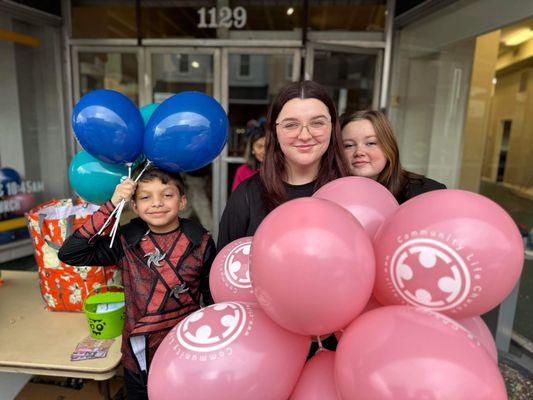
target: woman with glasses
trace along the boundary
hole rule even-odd
[[[447,188],[443,184],[418,174],[410,172],[401,167],[398,147],[391,124],[385,115],[379,111],[365,110],[341,116],[342,137],[345,157],[349,165],[351,175],[367,177],[376,180],[389,190],[400,204],[417,195],[433,190]]]
[[[219,250],[232,241],[245,236],[252,236],[265,216],[276,207],[289,200],[312,195],[316,190],[329,181],[348,175],[349,171],[343,156],[340,128],[334,103],[324,88],[313,81],[292,82],[282,88],[270,106],[265,126],[266,144],[264,160],[259,173],[239,185],[229,198],[219,226],[218,245]]]

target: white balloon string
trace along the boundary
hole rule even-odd
[[[107,227],[111,221],[113,217],[117,211],[119,207],[117,206],[109,216],[102,227],[100,229],[91,239],[95,236],[101,235],[103,232]]]
[[[120,219],[123,209],[125,205],[125,200],[122,200],[118,207],[115,223],[112,230],[110,234],[111,237],[110,248],[113,246],[120,223]],[[135,182],[137,183],[140,178],[150,164],[150,160],[147,160],[146,164],[137,177],[136,176]],[[128,178],[131,178],[131,164],[132,163],[128,164]]]
[[[125,200],[123,199],[120,204],[119,204],[116,218],[115,223],[110,234],[111,238],[110,246],[109,246],[111,249],[114,243],[120,222],[120,217],[125,204]]]
[[[125,201],[123,198],[120,203],[114,209],[98,232],[89,239],[90,242],[95,236],[100,236],[109,225],[114,215],[115,221],[112,229],[110,233],[111,238],[110,249],[113,245],[120,222],[120,218],[125,205]],[[137,183],[143,174],[151,163],[148,159],[146,164],[134,181]],[[128,169],[128,178],[132,179],[131,178],[131,171],[132,163],[127,163]]]
[[[319,350],[322,350],[323,348],[322,342],[319,335],[318,337],[317,335],[317,340],[319,348]]]
[[[148,159],[146,162],[146,164],[137,177],[136,176],[135,182],[139,182],[138,181],[151,163]]]

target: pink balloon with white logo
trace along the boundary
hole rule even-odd
[[[334,368],[335,352],[323,349],[317,352],[306,364],[303,370],[291,396],[289,400],[341,400],[337,390],[334,378]]]
[[[259,399],[270,400],[287,399],[297,381],[306,359],[309,349],[309,339],[292,333],[280,327],[268,318],[258,305],[252,303],[226,302],[212,305],[191,314],[176,325],[164,339],[155,354],[149,371],[148,384],[148,393],[150,400],[186,399],[205,400],[240,400]]]
[[[211,293],[215,302],[234,301],[257,302],[256,298],[254,294],[250,278],[249,266],[252,237],[245,237],[233,241],[227,245],[218,253],[213,262],[210,270],[209,283]]]
[[[481,317],[476,316],[455,320],[468,330],[478,339],[494,361],[496,364],[498,361],[498,353],[496,344],[493,336],[490,330]]]
[[[496,365],[476,337],[455,321],[439,313],[417,307],[405,306],[384,306],[361,315],[345,331],[337,348],[335,360],[335,378],[339,392],[344,399],[385,400],[421,399],[442,400],[507,400],[505,383]]]
[[[374,295],[381,304],[409,304],[441,312],[454,318],[461,318],[483,314],[502,302],[512,290],[519,278],[522,269],[524,256],[523,242],[515,222],[498,204],[479,194],[460,190],[439,190],[422,194],[401,205],[396,213],[388,219],[378,232],[375,239],[376,264],[376,279]]]
[[[303,335],[316,336],[331,333],[348,325],[362,310],[370,297],[374,279],[375,269],[372,244],[361,224],[345,209],[330,201],[316,198],[299,198],[285,203],[273,210],[262,222],[253,237],[251,259],[251,276],[256,296],[260,305],[273,320],[290,331]]]
[[[383,222],[394,213],[399,206],[397,200],[384,186],[372,179],[363,177],[350,176],[337,179],[330,182],[323,186],[313,194],[313,197],[320,198],[332,201],[345,208],[358,220],[368,233],[371,239]]]

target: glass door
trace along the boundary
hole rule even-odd
[[[115,90],[129,97],[135,104],[140,105],[139,95],[140,79],[142,75],[142,49],[135,47],[115,47],[91,46],[77,47],[72,48],[73,53],[74,93],[74,102],[78,101],[80,97],[91,91],[99,89],[106,89]]]
[[[73,87],[73,106],[85,94],[98,89],[107,89],[117,91],[125,95],[138,106],[141,106],[140,91],[144,67],[143,62],[144,53],[142,48],[130,46],[107,46],[94,45],[90,46],[72,46]],[[128,209],[122,215],[121,220],[124,224],[136,216],[133,212]],[[72,134],[70,138],[73,152],[81,151],[81,147]]]
[[[197,91],[205,93],[220,102],[220,50],[212,48],[162,47],[152,47],[146,49],[145,60],[145,69],[143,90],[141,94],[141,105],[163,102],[167,98],[182,91]],[[217,192],[219,186],[214,177],[218,175],[219,161],[215,159],[213,163],[196,171],[192,171],[184,174],[187,190],[188,204],[181,216],[198,221],[207,229],[212,232],[217,228],[218,223],[217,204],[215,200],[219,198]]]
[[[366,109],[377,109],[379,105],[379,99],[381,78],[383,50],[379,48],[369,48],[313,43],[309,43],[306,49],[305,74],[305,79],[311,79],[325,86],[336,104],[339,115],[348,112]]]
[[[252,131],[257,128],[262,129],[265,122],[269,104],[281,88],[289,82],[298,80],[300,75],[301,55],[300,49],[285,48],[279,49],[229,48],[222,51],[222,99],[230,121],[230,131],[228,143],[222,154],[220,169],[220,216],[230,192],[237,168],[245,162],[245,151],[248,139]]]

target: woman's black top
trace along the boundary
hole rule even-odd
[[[259,174],[256,174],[240,184],[231,195],[227,203],[220,222],[219,227],[217,246],[218,251],[222,250],[224,246],[234,240],[248,236],[253,236],[260,224],[268,213],[263,197],[264,189]],[[302,185],[292,185],[285,183],[285,188],[287,199],[292,200],[298,198],[312,196],[315,190],[315,181]]]
[[[419,195],[430,191],[442,189],[446,189],[445,185],[441,183],[426,177],[422,177],[420,178],[410,178],[408,182],[404,191],[399,195],[395,197],[399,204],[401,204],[414,197]]]

